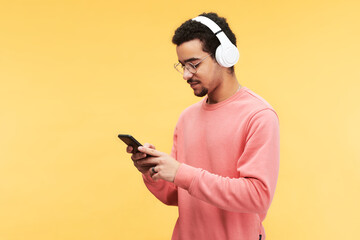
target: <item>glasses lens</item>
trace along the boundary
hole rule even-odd
[[[179,73],[183,74],[184,72],[184,67],[180,64],[182,63],[176,63],[175,65],[174,63],[174,67]]]
[[[185,67],[190,73],[195,74],[196,72],[196,67],[191,63],[189,62],[185,64]]]
[[[196,73],[196,67],[191,63],[186,63],[184,67],[181,63],[177,63],[173,65],[175,66],[174,67],[179,73],[184,74],[185,69],[191,73],[194,74]]]

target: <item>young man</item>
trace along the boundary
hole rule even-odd
[[[173,147],[171,155],[156,150],[153,145],[147,144],[139,148],[140,152],[132,155],[135,167],[142,173],[146,186],[159,200],[168,205],[178,205],[179,216],[171,239],[188,239],[204,240],[214,239],[229,240],[234,239],[249,240],[265,239],[265,233],[262,224],[274,195],[279,166],[279,127],[277,115],[271,106],[263,99],[238,83],[233,66],[238,58],[236,39],[225,20],[214,13],[209,13],[183,23],[176,31],[173,37],[179,62],[175,66],[192,89],[195,95],[201,97],[206,96],[201,101],[187,108],[181,115],[175,129]],[[127,151],[131,152],[132,148],[128,146]]]

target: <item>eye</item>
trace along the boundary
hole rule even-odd
[[[189,62],[185,63],[187,64],[187,66],[193,69],[196,69],[196,67],[193,63]]]

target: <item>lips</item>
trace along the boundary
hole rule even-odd
[[[191,88],[195,89],[195,87],[199,84],[197,83],[193,83],[195,84],[190,84]]]
[[[191,87],[193,87],[200,83],[200,81],[194,80],[188,80],[187,82],[189,83]]]

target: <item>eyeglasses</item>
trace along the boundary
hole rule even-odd
[[[197,72],[197,68],[201,62],[202,62],[207,58],[213,54],[210,54],[200,60],[198,63],[194,64],[190,62],[186,62],[184,65],[180,62],[174,64],[174,68],[181,74],[183,75],[185,70],[185,67],[190,73],[195,74]]]

